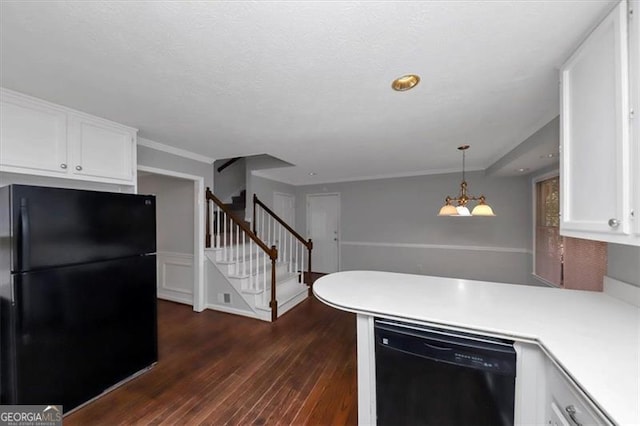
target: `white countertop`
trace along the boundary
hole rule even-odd
[[[323,302],[336,308],[361,314],[437,324],[503,336],[518,340],[536,341],[543,347],[610,418],[621,425],[640,425],[640,309],[603,293],[436,277],[372,271],[350,271],[327,275],[316,281],[313,287],[315,295]]]

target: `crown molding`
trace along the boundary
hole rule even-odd
[[[147,139],[138,137],[137,141],[138,145],[152,149],[168,153],[174,155],[209,164],[213,164],[215,161],[215,159],[199,154],[186,150],[157,142]]]

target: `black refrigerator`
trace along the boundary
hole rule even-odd
[[[155,197],[151,196],[17,185],[0,187],[0,404],[61,404],[65,413],[99,395],[109,388],[157,362],[156,246]]]

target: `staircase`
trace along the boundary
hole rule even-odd
[[[306,241],[267,207],[254,194],[253,201],[254,210],[253,229],[244,220],[244,194],[234,198],[234,203],[224,204],[207,188],[206,195],[207,206],[206,241],[208,308],[251,317],[266,321],[274,321],[280,316],[307,298],[311,291],[303,279],[310,270],[312,244],[311,240]]]

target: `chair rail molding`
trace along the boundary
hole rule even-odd
[[[399,248],[410,248],[429,249],[452,250],[483,251],[493,252],[516,253],[531,254],[533,253],[531,249],[523,248],[503,247],[495,246],[482,246],[460,245],[427,244],[421,243],[402,243],[380,242],[352,241],[341,241],[340,245],[351,246],[378,247]]]

